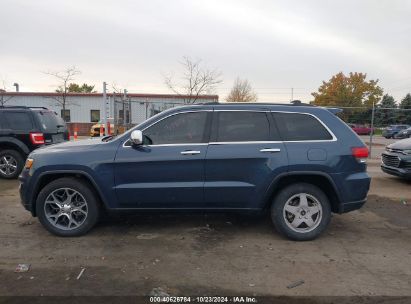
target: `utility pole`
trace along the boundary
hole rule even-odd
[[[124,94],[123,98],[124,102],[123,101],[123,106],[124,112],[123,110],[124,120],[125,123],[128,127],[129,121],[130,110],[129,103],[127,101],[127,91],[128,90],[124,89]],[[125,104],[125,108],[124,106]]]
[[[372,156],[372,148],[373,140],[374,124],[375,107],[375,105],[374,101],[372,107],[371,124],[370,141],[369,154],[369,158],[373,157]]]
[[[294,88],[291,88],[291,100],[289,101],[293,101],[294,99],[293,94],[294,96],[293,92],[294,94]]]
[[[106,82],[103,82],[103,102],[104,116],[103,120],[104,126],[107,126],[108,117],[107,108],[107,103],[106,86],[107,86]]]

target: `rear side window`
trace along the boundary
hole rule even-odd
[[[282,138],[285,141],[295,141],[318,140],[331,140],[332,136],[324,126],[314,117],[310,115],[297,113],[290,113],[272,112],[273,115]]]
[[[33,123],[31,118],[29,114],[25,112],[14,112],[8,111],[6,115],[4,115],[8,125],[8,128],[13,130],[28,131],[32,130],[33,128]]]
[[[219,142],[267,141],[270,141],[270,127],[266,112],[227,111],[222,111],[220,112],[215,112],[216,118],[215,142]]]
[[[143,132],[145,143],[153,145],[166,144],[202,143],[206,141],[204,137],[207,119],[207,112],[191,112],[189,113],[183,113],[171,116],[160,121],[147,129]]]

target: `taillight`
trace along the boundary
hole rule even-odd
[[[358,160],[362,162],[366,162],[365,161],[368,157],[369,156],[369,152],[367,147],[353,147],[352,149],[351,147],[352,153],[352,155]]]
[[[44,137],[43,133],[30,133],[30,140],[32,144],[36,145],[40,145],[45,143]]]

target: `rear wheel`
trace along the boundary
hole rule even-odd
[[[24,164],[24,159],[22,156],[18,151],[14,150],[4,150],[0,152],[0,177],[7,179],[10,179],[17,178],[21,171],[22,171]]]
[[[330,221],[331,215],[331,210],[328,198],[321,189],[311,184],[303,183],[297,183],[289,186],[280,191],[278,195],[274,199],[271,210],[271,216],[276,230],[288,238],[293,240],[302,241],[312,240],[319,236],[327,227]]]
[[[40,221],[45,228],[50,232],[59,236],[79,236],[86,233],[97,223],[99,215],[99,208],[96,196],[91,188],[78,180],[74,178],[61,178],[50,183],[41,190],[36,201],[36,211]]]

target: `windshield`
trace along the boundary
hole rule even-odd
[[[59,132],[64,132],[66,129],[66,125],[62,118],[58,116],[55,112],[46,110],[44,111],[37,111],[35,112],[37,117],[39,118],[41,126],[44,132],[50,132],[54,133]]]

